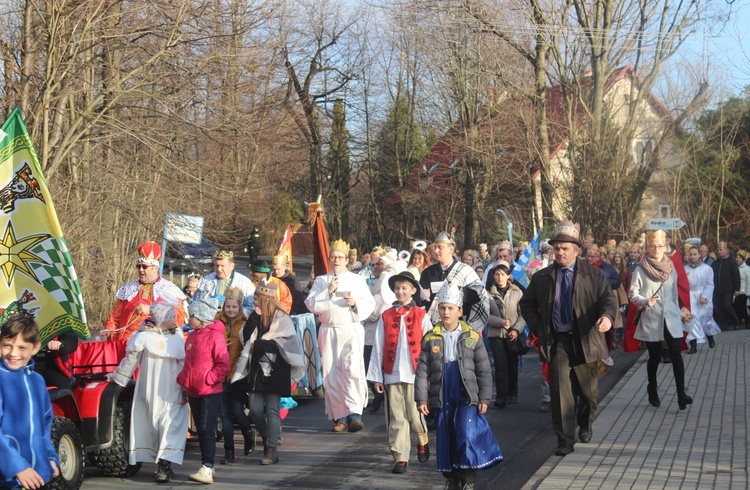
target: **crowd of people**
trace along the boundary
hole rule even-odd
[[[429,430],[435,429],[437,467],[451,489],[473,489],[477,470],[491,467],[504,459],[484,415],[492,404],[498,411],[518,402],[518,358],[535,347],[541,361],[542,411],[550,411],[561,457],[573,452],[576,442],[589,443],[597,408],[598,378],[615,349],[648,349],[648,402],[655,407],[661,406],[655,372],[660,362],[671,362],[680,411],[693,402],[686,390],[682,350],[694,355],[703,342],[713,348],[720,330],[747,327],[750,268],[746,251],[731,253],[726,243],[719,243],[715,253],[695,238],[678,247],[663,231],[648,232],[642,243],[608,240],[601,244],[589,235],[582,240],[579,225],[568,221],[559,223],[553,237],[541,243],[540,254],[522,268],[517,264],[529,243],[478,244],[475,250],[458,251],[454,231],[440,233],[431,244],[418,240],[408,252],[379,246],[361,255],[341,239],[330,245],[330,272],[304,284],[291,273],[288,256],[275,256],[271,264],[254,256],[248,277],[236,270],[232,251],[216,251],[212,274],[190,277],[184,290],[159,275],[160,246],[152,241],[137,247],[137,279],[120,287],[100,338],[126,342],[126,355],[108,380],[126,387],[137,369],[129,441],[129,463],[156,462],[156,482],[169,482],[174,476],[171,464],[182,464],[190,418],[200,444],[201,467],[188,478],[201,483],[213,483],[217,421],[221,417],[225,452],[221,465],[236,461],[233,426],[242,432],[245,456],[255,449],[254,425],[263,441],[262,465],[277,464],[281,430],[280,403],[304,374],[304,358],[292,317],[316,315],[326,411],[333,433],[363,431],[362,413],[368,407],[374,413],[385,406],[388,447],[394,459],[393,474],[406,473],[415,437],[419,463],[431,459]],[[66,361],[77,345],[76,337],[58,336],[42,348],[34,321],[14,316],[0,328],[0,391],[39,408],[31,411],[40,430],[28,444],[47,456],[32,463],[25,451],[0,460],[0,477],[27,488],[39,488],[57,474],[59,460],[49,444],[49,402],[37,393],[45,381],[56,386],[74,386]],[[18,375],[35,367],[42,375],[22,387]],[[7,435],[18,432],[1,421],[0,448],[7,446]]]

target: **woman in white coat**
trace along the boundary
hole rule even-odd
[[[661,358],[661,341],[666,342],[671,360],[678,397],[679,410],[684,410],[693,400],[686,394],[684,380],[684,365],[680,350],[683,334],[682,317],[678,301],[677,277],[672,260],[665,255],[666,245],[666,235],[664,231],[658,230],[647,234],[648,255],[641,260],[635,270],[630,289],[630,299],[640,310],[640,318],[636,326],[635,338],[646,343],[649,354],[647,366],[649,403],[657,408],[660,404],[657,387],[656,374]]]

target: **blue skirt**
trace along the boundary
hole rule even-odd
[[[475,469],[486,469],[502,461],[503,457],[498,444],[485,417],[478,414],[478,407],[467,403],[462,384],[458,365],[455,361],[444,364],[443,389],[443,403],[438,416],[437,431],[437,471],[442,472],[452,472],[458,470]]]

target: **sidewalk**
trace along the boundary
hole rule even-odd
[[[537,488],[554,490],[565,489],[748,489],[748,417],[748,383],[750,379],[750,330],[722,332],[716,339],[716,348],[709,351],[708,344],[700,344],[697,355],[684,355],[687,391],[693,398],[693,404],[683,411],[679,411],[671,365],[660,364],[658,377],[661,405],[658,409],[649,405],[646,394],[646,352],[642,357],[600,405],[598,416],[593,427],[593,439],[589,444],[576,443],[575,452],[563,458],[554,455],[539,472],[550,472]]]

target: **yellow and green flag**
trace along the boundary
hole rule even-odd
[[[0,324],[4,323],[11,314],[21,313],[33,316],[39,326],[42,345],[64,332],[73,331],[82,339],[90,339],[80,286],[38,159],[20,113],[16,107],[0,129],[0,232]]]

